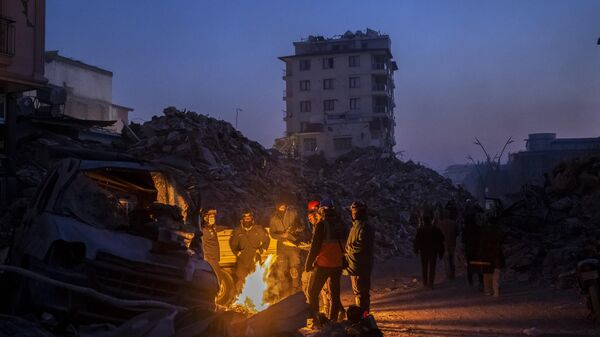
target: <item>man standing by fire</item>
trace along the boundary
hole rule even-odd
[[[263,227],[255,223],[252,211],[248,209],[243,209],[242,216],[239,227],[233,230],[229,243],[232,252],[236,255],[237,259],[235,268],[236,286],[237,291],[241,292],[246,276],[254,270],[256,263],[260,261],[262,252],[268,249],[270,241],[269,235]]]
[[[329,312],[329,320],[336,321],[340,310],[339,305],[341,304],[340,295],[340,281],[343,265],[343,250],[342,241],[346,241],[346,229],[340,217],[331,200],[323,200],[320,205],[320,213],[322,218],[316,225],[314,231],[310,250],[305,265],[305,271],[310,272],[314,271],[311,276],[308,289],[309,297],[309,303],[314,321],[317,325],[321,324],[318,314],[319,304],[319,294],[326,281],[328,281],[331,295],[331,306]]]
[[[362,201],[356,201],[351,204],[350,208],[352,220],[352,225],[346,245],[346,257],[348,264],[346,270],[350,276],[351,282],[356,304],[362,311],[363,317],[367,315],[370,309],[370,301],[371,273],[373,267],[374,251],[374,240],[375,236],[374,229],[368,224],[367,217],[367,206]]]
[[[215,207],[209,207],[202,213],[202,246],[205,259],[217,273],[220,269],[219,267],[220,255],[220,248],[218,238],[216,221],[217,211]]]
[[[282,194],[276,202],[276,209],[270,219],[270,233],[273,238],[277,240],[277,254],[276,267],[277,277],[281,284],[281,290],[279,297],[281,298],[301,290],[301,256],[302,252],[298,245],[303,239],[308,237],[307,229],[300,217],[297,209],[292,206],[293,198],[290,194]]]

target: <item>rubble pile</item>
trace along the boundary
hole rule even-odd
[[[558,276],[574,270],[579,260],[597,255],[600,241],[600,207],[600,157],[588,157],[575,159],[557,166],[549,176],[544,187],[525,186],[518,196],[521,199],[505,210],[502,224],[506,235],[504,251],[509,269],[522,280],[556,281]]]
[[[380,151],[374,148],[366,149],[357,149],[337,159],[333,164],[325,166],[318,179],[309,179],[318,182],[312,186],[313,192],[327,195],[337,200],[339,205],[348,205],[356,198],[360,199],[367,203],[371,214],[370,222],[376,229],[377,255],[384,257],[395,255],[412,255],[412,239],[416,231],[408,222],[411,209],[424,201],[435,203],[444,203],[453,198],[466,198],[466,194],[458,196],[461,192],[453,186],[451,182],[430,169],[411,161],[403,162],[392,155]]]
[[[307,160],[317,164],[303,166],[297,161],[289,160],[268,151],[259,144],[246,138],[229,123],[191,112],[180,111],[171,107],[164,110],[164,116],[156,117],[135,129],[136,134],[142,140],[131,146],[128,152],[134,156],[148,160],[158,160],[176,167],[189,175],[182,180],[188,188],[199,191],[203,205],[212,205],[218,207],[223,224],[230,226],[237,222],[241,209],[248,207],[255,209],[259,221],[266,222],[279,192],[290,192],[296,197],[297,205],[304,205],[308,199],[332,198],[338,205],[347,206],[356,198],[364,200],[372,211],[372,222],[377,231],[378,256],[383,257],[400,254],[411,255],[411,241],[415,231],[408,223],[410,209],[421,201],[446,202],[458,193],[449,181],[432,170],[411,161],[403,162],[392,155],[382,153],[376,149],[357,149],[331,163],[315,158]],[[349,214],[343,213],[349,221]]]
[[[297,170],[281,162],[273,155],[259,144],[246,138],[229,123],[192,112],[181,111],[169,106],[164,111],[164,116],[155,116],[151,120],[134,129],[137,135],[141,140],[130,147],[127,152],[140,159],[158,161],[177,168],[186,174],[181,183],[199,198],[200,205],[218,207],[220,222],[227,226],[236,225],[243,207],[253,209],[258,215],[258,220],[264,223],[272,210],[277,191],[291,190],[300,194],[299,188],[304,182]]]

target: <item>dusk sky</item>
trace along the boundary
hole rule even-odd
[[[600,46],[595,45],[600,35],[600,0],[528,1],[309,1],[248,1],[206,0],[199,1],[117,0],[48,0],[47,5],[46,49],[113,71],[113,102],[134,108],[131,119],[137,122],[149,119],[171,105],[234,122],[236,108],[240,108],[239,129],[247,136],[269,147],[284,132],[282,62],[276,57],[293,54],[293,42],[311,35],[331,36],[369,28],[391,35],[393,55],[400,69],[395,73],[396,93],[396,151],[404,151],[404,159],[413,159],[440,171],[449,164],[467,162],[467,153],[482,159],[481,151],[472,143],[476,135],[492,153],[498,151],[510,135],[517,141],[508,149],[515,152],[523,148],[528,132],[555,132],[561,137],[600,137]]]

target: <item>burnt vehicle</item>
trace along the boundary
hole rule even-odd
[[[214,310],[218,284],[215,273],[205,260],[188,248],[194,234],[195,208],[188,195],[177,185],[175,169],[145,162],[127,161],[64,159],[57,163],[38,190],[16,235],[10,254],[8,264],[43,277],[25,277],[16,273],[5,273],[4,303],[12,313],[37,312],[49,312],[64,319],[89,322],[121,322],[145,310],[138,308],[122,307],[72,289],[45,282],[44,278],[70,285],[78,289],[88,289],[109,297],[143,303],[158,302],[181,307],[199,307]]]

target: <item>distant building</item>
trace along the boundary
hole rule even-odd
[[[526,140],[526,151],[522,151],[510,154],[509,159],[509,164],[511,175],[513,181],[512,186],[516,184],[521,185],[525,183],[532,184],[543,184],[544,180],[544,174],[551,172],[554,167],[563,161],[572,159],[576,157],[591,155],[600,155],[600,137],[590,138],[556,138],[556,133],[537,133],[530,134]]]
[[[14,160],[16,151],[17,135],[16,125],[19,108],[17,102],[24,92],[43,87],[46,82],[44,75],[45,12],[45,0],[18,1],[13,0],[11,1],[0,1],[0,211],[11,202],[11,198],[17,189],[15,172],[16,166]]]
[[[117,121],[113,125],[105,128],[115,132],[120,132],[124,124],[128,123],[128,115],[132,108],[114,104],[112,100],[112,72],[83,62],[59,55],[58,51],[47,51],[45,55],[45,75],[51,85],[66,88],[67,96],[63,114],[73,117],[88,120]]]
[[[529,135],[526,140],[526,150],[509,154],[508,164],[498,165],[491,165],[482,161],[476,164],[454,165],[446,167],[445,176],[451,179],[455,184],[464,186],[474,196],[481,200],[485,197],[500,197],[506,194],[519,191],[523,185],[543,185],[545,181],[544,174],[550,174],[555,167],[562,162],[579,157],[594,155],[600,156],[600,137],[592,138],[557,138],[555,133],[536,133]]]
[[[301,156],[306,156],[322,152],[329,158],[334,158],[356,147],[374,146],[390,152],[395,143],[394,138],[394,87],[393,73],[398,69],[391,52],[391,41],[389,37],[367,28],[366,32],[358,31],[354,33],[349,31],[341,36],[330,38],[319,36],[310,36],[305,40],[294,42],[295,51],[293,55],[279,57],[286,65],[284,77],[286,87],[283,99],[287,102],[284,118],[286,125],[285,137],[276,140],[275,147],[283,152],[293,152]]]

